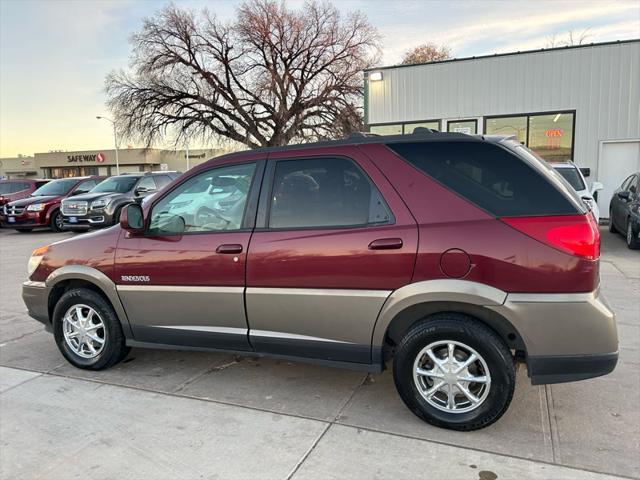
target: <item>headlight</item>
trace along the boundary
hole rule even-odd
[[[103,208],[107,206],[110,202],[110,199],[99,199],[92,202],[91,203],[90,208],[93,209]]]
[[[38,267],[43,257],[50,247],[48,246],[41,247],[34,250],[28,262],[27,270],[28,272],[29,279]]]
[[[44,210],[45,206],[45,204],[43,203],[35,203],[37,204],[32,204],[28,206],[27,207],[27,211],[40,211]]]

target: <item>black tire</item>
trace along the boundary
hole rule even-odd
[[[393,370],[395,385],[403,401],[414,414],[426,422],[438,427],[461,431],[469,431],[483,428],[497,421],[506,411],[512,399],[515,387],[515,366],[513,357],[502,339],[492,330],[473,318],[462,314],[452,313],[441,313],[432,316],[415,324],[406,334],[398,346],[394,360]],[[432,343],[447,340],[461,343],[474,349],[485,361],[491,377],[491,383],[486,398],[473,410],[462,413],[454,413],[443,411],[429,404],[420,393],[413,376],[414,362],[422,349]]]
[[[34,228],[25,228],[21,229],[14,229],[18,232],[23,233],[28,233],[34,230],[32,229]]]
[[[627,221],[627,231],[625,237],[626,243],[629,249],[635,250],[640,249],[640,242],[638,239],[636,230],[633,227],[633,223],[630,217]]]
[[[123,360],[130,351],[130,347],[127,347],[120,323],[111,305],[99,294],[94,291],[83,288],[78,288],[67,291],[56,304],[53,314],[53,327],[54,335],[58,348],[66,359],[77,368],[93,370],[100,370],[108,368]],[[63,326],[63,317],[70,308],[78,304],[84,304],[94,309],[104,324],[104,346],[98,355],[93,358],[84,358],[73,351],[64,339]]]
[[[610,208],[609,214],[609,218],[608,229],[610,233],[617,233],[617,230],[613,222],[613,213],[611,209]]]
[[[54,232],[60,232],[64,230],[64,228],[62,222],[62,218],[63,218],[60,211],[56,210],[51,214],[50,219],[49,225],[51,230]]]

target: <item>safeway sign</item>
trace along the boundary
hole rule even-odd
[[[88,154],[68,155],[67,158],[68,163],[81,163],[92,162],[103,163],[106,161],[106,157],[104,153],[101,152],[96,154]]]

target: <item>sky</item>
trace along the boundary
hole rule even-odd
[[[106,121],[95,119],[96,115],[110,115],[105,107],[104,78],[110,71],[127,67],[130,50],[129,37],[142,26],[142,19],[150,16],[168,3],[158,0],[0,0],[0,158],[56,150],[67,151],[110,148],[113,144],[112,126]],[[338,0],[333,2],[342,11],[362,10],[382,36],[383,57],[380,65],[397,64],[406,50],[421,43],[432,42],[449,46],[453,57],[464,57],[547,47],[553,33],[562,38],[570,31],[580,33],[588,29],[587,43],[640,38],[640,4],[638,0],[621,1],[535,0],[486,1],[464,0]],[[230,0],[173,0],[177,6],[198,10],[205,6],[223,19],[232,21],[237,2]],[[295,8],[302,4],[302,0],[288,0],[288,4]]]

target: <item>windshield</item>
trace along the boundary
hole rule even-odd
[[[585,190],[586,188],[582,178],[577,168],[558,167],[554,167],[557,172],[577,191]]]
[[[91,193],[101,193],[110,192],[125,193],[131,190],[139,178],[140,177],[134,176],[122,176],[120,177],[112,177],[107,179],[103,181],[91,190]]]
[[[78,179],[61,179],[52,181],[42,186],[36,190],[31,194],[32,197],[41,196],[54,196],[65,195],[78,183]]]

